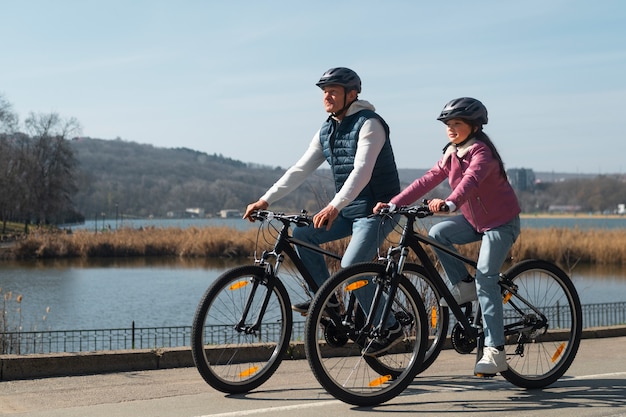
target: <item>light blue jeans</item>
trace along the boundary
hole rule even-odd
[[[341,267],[343,268],[359,262],[368,262],[373,261],[378,249],[386,237],[393,229],[395,222],[387,219],[383,222],[383,217],[379,216],[350,219],[343,216],[340,212],[329,230],[325,228],[299,227],[293,229],[293,237],[312,244],[317,245],[341,239],[348,236],[352,236],[341,261]],[[297,251],[305,266],[311,274],[315,282],[320,286],[330,277],[328,268],[324,256],[308,249],[296,246]],[[375,288],[372,284],[356,291],[357,298],[365,311],[369,311]],[[395,319],[391,318],[386,325],[392,325]]]
[[[518,215],[507,223],[483,233],[477,233],[462,214],[445,220],[431,227],[429,235],[442,244],[456,251],[453,244],[465,244],[477,241],[482,241],[477,262],[476,281],[477,293],[482,312],[485,341],[485,346],[495,347],[504,345],[503,304],[502,297],[498,283],[500,270],[512,246],[520,233],[520,220]],[[466,266],[463,262],[440,250],[434,249],[450,281],[454,285],[466,277],[468,273]]]

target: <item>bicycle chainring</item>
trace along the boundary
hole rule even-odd
[[[456,323],[453,328],[451,334],[451,340],[453,347],[458,353],[463,354],[470,354],[477,346],[477,341],[474,339],[468,338],[464,328],[458,323]]]

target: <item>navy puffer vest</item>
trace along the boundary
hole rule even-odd
[[[393,197],[400,192],[400,185],[397,170],[389,136],[389,127],[381,117],[372,110],[363,110],[346,117],[340,123],[329,117],[320,130],[320,140],[325,157],[331,167],[335,183],[336,193],[340,190],[354,168],[354,162],[357,146],[359,131],[367,119],[375,118],[381,121],[386,133],[386,141],[376,161],[371,180],[354,201],[342,210],[342,215],[353,219],[370,215],[375,204],[380,201],[387,202]]]

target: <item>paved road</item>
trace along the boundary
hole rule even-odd
[[[517,388],[500,377],[486,380],[469,376],[473,368],[474,355],[460,355],[451,350],[444,351],[433,367],[417,378],[402,395],[385,404],[369,408],[354,407],[336,400],[322,389],[312,375],[306,361],[284,361],[275,376],[259,389],[246,395],[227,396],[207,386],[193,367],[176,369],[0,382],[0,415],[38,417],[113,417],[118,416],[155,417],[262,416],[282,417],[353,416],[404,415],[418,413],[429,416],[553,416],[626,416],[626,337],[583,340],[576,360],[566,375],[554,385],[543,390],[531,391]]]

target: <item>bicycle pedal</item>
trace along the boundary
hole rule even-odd
[[[479,378],[492,378],[496,376],[496,374],[490,374],[476,373],[475,376]]]

